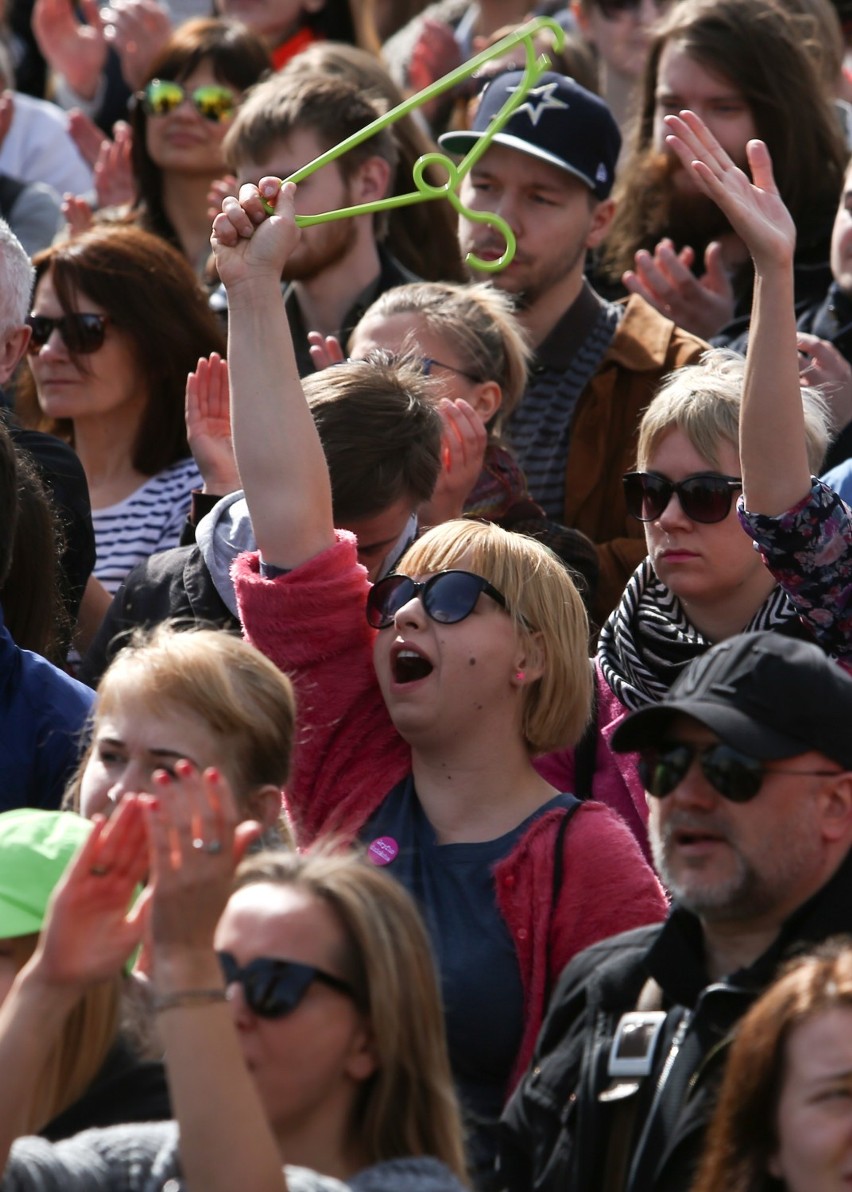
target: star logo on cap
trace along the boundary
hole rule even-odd
[[[568,109],[569,104],[554,94],[559,84],[555,82],[550,82],[528,90],[526,101],[520,105],[513,114],[513,116],[526,112],[532,124],[536,126],[546,110]],[[520,89],[517,87],[508,88],[508,93],[514,93]]]

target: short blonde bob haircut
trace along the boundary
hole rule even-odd
[[[718,452],[720,440],[727,440],[738,450],[739,423],[745,372],[745,358],[730,350],[718,348],[705,352],[698,362],[676,370],[670,374],[643,415],[640,424],[637,448],[638,469],[646,469],[650,457],[663,438],[672,430],[680,430],[700,455],[715,469],[719,469]],[[807,455],[812,474],[819,474],[830,439],[830,422],[824,400],[815,388],[802,389]]]
[[[170,706],[188,712],[206,722],[226,760],[223,768],[242,810],[253,792],[268,784],[282,789],[289,775],[295,720],[295,704],[291,681],[264,655],[240,638],[223,630],[193,629],[183,631],[164,623],[150,631],[135,631],[128,644],[119,651],[100,681],[94,723],[129,696],[159,710]],[[78,809],[81,778],[91,752],[91,746],[80,764],[65,801]],[[195,759],[203,766],[204,758]]]
[[[592,676],[588,654],[589,626],[584,604],[565,568],[553,552],[535,539],[505,530],[492,523],[456,519],[433,528],[411,546],[401,560],[397,570],[410,576],[422,575],[461,566],[488,580],[505,597],[518,637],[535,636],[545,658],[542,676],[523,687],[521,731],[529,753],[538,754],[572,746],[579,740],[591,716]]]
[[[339,923],[345,943],[339,962],[341,974],[354,988],[356,1004],[371,1025],[377,1070],[365,1081],[355,1107],[351,1130],[371,1164],[399,1157],[435,1156],[467,1184],[460,1115],[447,1053],[443,1010],[434,961],[425,927],[410,895],[400,883],[356,854],[328,840],[306,852],[275,851],[258,854],[241,865],[234,883],[237,889],[257,883],[292,886],[326,904]]]
[[[394,287],[380,295],[363,314],[360,323],[405,314],[422,319],[428,330],[447,343],[460,360],[465,371],[478,381],[495,381],[501,389],[502,401],[495,419],[496,426],[505,421],[520,402],[526,387],[531,350],[517,321],[511,300],[506,294],[484,283],[473,285],[432,282],[419,282]],[[412,354],[417,348],[416,331],[410,333]]]

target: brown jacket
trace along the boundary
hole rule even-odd
[[[622,487],[622,475],[635,467],[639,419],[669,371],[694,362],[709,345],[664,317],[636,294],[627,299],[625,312],[601,366],[579,398],[573,420],[566,466],[565,524],[583,532],[597,545],[600,568],[594,615],[600,625],[616,605],[631,574],[646,553],[642,524],[627,514]]]

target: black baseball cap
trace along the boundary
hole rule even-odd
[[[783,759],[814,750],[852,771],[852,677],[813,642],[793,639],[775,631],[739,634],[716,645],[694,661],[680,674],[662,701],[632,713],[614,732],[611,745],[616,752],[630,752],[666,742],[674,716],[682,714],[695,718],[732,747],[763,760]]]
[[[606,199],[611,191],[621,144],[619,129],[606,103],[567,76],[546,71],[527,93],[524,101],[494,138],[494,142],[544,160],[573,175],[585,183],[598,199]],[[445,133],[438,138],[440,146],[455,155],[463,156],[486,134],[490,124],[525,77],[525,71],[512,70],[497,75],[484,90],[470,130]]]

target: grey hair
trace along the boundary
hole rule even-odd
[[[0,334],[5,334],[24,323],[29,312],[35,277],[35,272],[29,257],[8,223],[0,218],[0,273],[2,280],[0,287]]]

